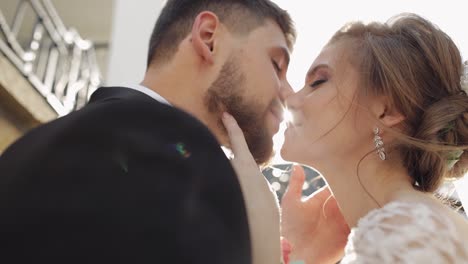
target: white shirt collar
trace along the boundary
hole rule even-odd
[[[143,93],[151,97],[161,103],[163,103],[167,105],[172,106],[168,101],[156,92],[144,86],[137,84],[133,85],[130,85],[126,86],[126,87]]]

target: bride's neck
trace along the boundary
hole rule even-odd
[[[355,227],[360,219],[369,213],[372,209],[378,209],[396,198],[398,193],[414,191],[409,177],[405,168],[397,162],[389,161],[391,160],[382,161],[377,157],[370,157],[361,162],[358,169],[359,160],[354,160],[342,161],[331,164],[324,164],[320,170],[330,187],[336,199],[347,222],[350,227]]]

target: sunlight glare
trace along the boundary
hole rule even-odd
[[[293,122],[293,116],[291,111],[290,111],[286,108],[285,107],[283,114],[284,123],[285,122],[289,123]]]

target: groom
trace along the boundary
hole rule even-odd
[[[29,263],[33,262],[66,263],[249,263],[277,263],[276,249],[270,252],[269,239],[259,244],[247,213],[245,193],[241,192],[241,183],[218,144],[229,146],[229,141],[221,121],[222,112],[229,112],[238,120],[257,164],[264,163],[271,157],[272,135],[276,133],[282,116],[281,101],[292,91],[285,77],[295,33],[289,15],[268,0],[209,1],[205,0],[168,0],[155,26],[150,41],[147,68],[143,83],[129,87],[108,87],[98,89],[84,108],[34,130],[13,144],[0,158],[0,254],[5,263]]]

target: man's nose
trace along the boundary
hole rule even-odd
[[[285,103],[287,98],[295,93],[288,81],[284,81],[283,85],[281,86],[280,93],[280,98],[283,103]]]

